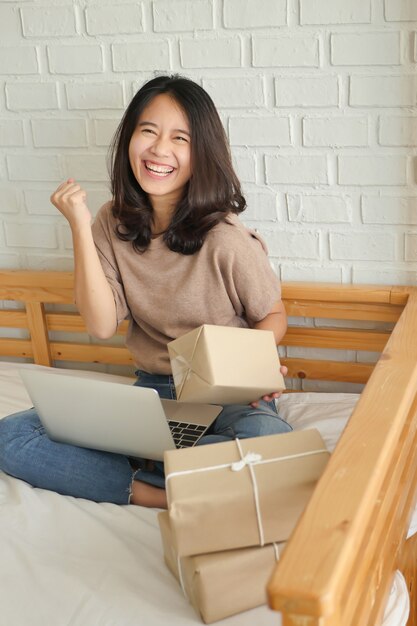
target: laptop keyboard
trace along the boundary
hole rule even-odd
[[[207,426],[186,423],[169,420],[168,422],[176,447],[181,448],[193,446],[207,429]]]

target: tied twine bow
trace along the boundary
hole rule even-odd
[[[250,465],[254,463],[256,463],[262,460],[262,456],[261,455],[256,453],[248,452],[241,460],[236,462],[232,463],[231,467],[232,471],[241,471],[245,466]]]

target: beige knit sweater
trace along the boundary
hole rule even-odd
[[[274,303],[280,299],[280,284],[270,265],[265,246],[259,236],[242,225],[237,216],[229,215],[226,222],[220,223],[209,232],[200,251],[192,255],[184,255],[168,249],[161,236],[152,240],[148,249],[143,253],[135,252],[131,243],[121,241],[115,234],[115,222],[108,203],[101,208],[93,224],[93,235],[103,269],[114,294],[119,324],[126,317],[129,321],[126,343],[138,368],[150,373],[167,374],[171,372],[166,343],[203,324],[245,327],[264,318],[270,311]]]

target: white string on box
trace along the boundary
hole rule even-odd
[[[264,533],[260,509],[258,487],[255,474],[253,468],[254,463],[261,461],[262,457],[260,454],[253,453],[249,453],[244,457],[239,439],[235,439],[241,457],[241,461],[231,465],[231,471],[241,471],[246,465],[249,470],[252,482],[258,528],[260,544],[262,547],[264,544]]]
[[[177,567],[179,576],[179,580],[182,591],[185,597],[190,601],[190,599],[186,591],[186,590],[183,577],[181,561],[181,557],[177,555]]]

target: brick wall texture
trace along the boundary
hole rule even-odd
[[[93,213],[109,196],[106,163],[107,146],[129,100],[142,83],[158,73],[181,73],[199,82],[210,93],[218,107],[231,144],[234,162],[249,205],[242,219],[264,235],[276,270],[283,280],[296,280],[369,283],[417,284],[417,1],[411,0],[144,0],[135,2],[124,0],[1,0],[0,5],[0,268],[72,269],[71,239],[67,225],[48,200],[59,181],[71,176],[85,184]]]

